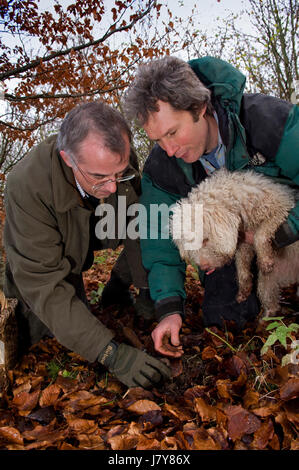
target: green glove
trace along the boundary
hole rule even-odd
[[[113,341],[111,341],[102,352],[99,356],[98,361],[102,364],[122,382],[129,387],[140,387],[147,388],[158,384],[163,379],[169,379],[171,376],[170,368],[160,361],[144,352],[123,343],[119,345]]]

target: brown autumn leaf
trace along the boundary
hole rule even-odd
[[[163,411],[166,411],[166,413],[174,416],[181,421],[188,421],[193,419],[193,417],[189,411],[188,413],[188,410],[181,409],[174,405],[171,405],[167,403],[163,406]]]
[[[258,406],[260,398],[260,394],[251,388],[247,388],[247,390],[243,398],[243,404],[246,409],[255,408]]]
[[[253,433],[259,429],[261,425],[261,420],[253,414],[249,412],[239,405],[235,406],[229,405],[224,410],[228,418],[228,429],[229,437],[233,440],[240,439],[244,435]]]
[[[3,426],[5,427],[0,427],[0,437],[8,442],[20,445],[24,444],[22,435],[21,434],[18,429],[15,428],[10,426]]]
[[[225,362],[225,369],[226,371],[231,377],[238,378],[242,373],[246,375],[248,373],[246,364],[242,358],[236,355],[234,355],[226,361]]]
[[[210,346],[208,346],[203,349],[201,357],[203,361],[210,360],[208,359],[213,359],[217,353],[216,349]]]
[[[275,418],[275,422],[280,424],[283,430],[283,439],[282,448],[289,448],[293,439],[293,429],[291,424],[287,418],[286,412],[282,411],[280,412],[279,412]]]
[[[137,447],[136,445],[136,450],[157,450],[161,449],[161,445],[159,441],[158,440],[154,438],[154,439],[149,438],[143,435],[141,435],[138,440]]]
[[[183,363],[181,359],[180,358],[178,359],[174,359],[170,361],[169,362],[169,366],[171,370],[171,376],[172,378],[177,377],[183,373]]]
[[[78,418],[74,416],[67,416],[67,421],[70,428],[73,431],[80,434],[87,434],[94,433],[98,428],[98,427],[94,420],[91,420]]]
[[[32,445],[26,447],[28,450],[42,446],[42,447],[46,447],[51,446],[55,443],[60,441],[64,441],[69,435],[69,429],[62,427],[54,430],[51,424],[47,426],[41,426],[39,425],[34,429],[30,431],[24,431],[23,436],[25,439],[35,441]]]
[[[208,422],[212,420],[216,420],[216,414],[217,410],[216,407],[211,406],[205,402],[206,401],[202,398],[197,398],[194,400],[194,404],[195,410],[199,415],[200,416],[202,421],[204,422]]]
[[[55,385],[59,386],[63,391],[64,393],[68,393],[73,392],[78,388],[78,381],[69,377],[63,377],[62,375],[58,375],[56,381],[55,380]]]
[[[266,448],[270,441],[272,441],[274,434],[274,429],[272,421],[269,418],[266,422],[262,423],[260,427],[254,434],[254,438],[252,443],[251,446],[252,449],[262,450]]]
[[[176,438],[173,436],[167,436],[161,441],[160,446],[161,444],[161,450],[178,450],[178,444]]]
[[[18,395],[22,392],[30,392],[30,391],[32,387],[30,380],[30,378],[28,381],[23,383],[17,387],[18,388],[13,389],[13,393],[14,397]]]
[[[286,413],[287,419],[294,425],[297,430],[299,430],[299,399],[294,399],[296,400],[291,400],[284,404],[284,408]]]
[[[291,450],[297,450],[298,452],[299,448],[299,438],[296,438],[298,439],[292,441],[291,446]]]
[[[154,402],[150,400],[144,399],[146,400],[138,400],[134,403],[127,407],[127,410],[137,414],[142,415],[150,411],[152,411],[156,410],[161,411],[161,408]]]
[[[35,407],[38,403],[40,392],[41,391],[37,390],[31,393],[26,392],[22,392],[16,396],[14,398],[12,401],[12,405],[18,409],[19,413],[21,416],[25,416],[29,414]]]
[[[107,448],[102,437],[99,429],[94,432],[95,433],[87,434],[77,434],[76,437],[79,441],[79,449],[82,450],[103,450],[107,449]]]
[[[187,389],[184,393],[184,399],[187,405],[192,406],[193,406],[193,402],[195,398],[203,397],[207,389],[207,387],[202,385],[195,385],[197,386]]]
[[[219,397],[224,399],[227,400],[232,400],[231,393],[232,385],[230,380],[228,379],[220,379],[216,381],[217,392]]]
[[[138,441],[138,436],[130,435],[126,432],[122,434],[116,435],[107,439],[107,443],[110,445],[112,450],[129,450],[135,448]]]
[[[152,392],[148,390],[146,390],[141,387],[133,387],[135,388],[130,388],[125,395],[125,398],[124,398],[118,402],[119,406],[122,408],[126,408],[138,400],[142,399],[146,399],[153,400],[154,396]]]
[[[140,416],[138,423],[142,424],[143,428],[143,430],[148,431],[157,428],[157,426],[161,426],[163,423],[163,416],[161,411],[157,410],[153,410],[146,413]]]
[[[193,440],[191,447],[192,450],[220,450],[221,446],[213,440],[213,439],[205,429],[201,428],[194,430],[184,431],[184,435],[187,436]]]
[[[218,426],[216,427],[212,427],[207,430],[209,434],[213,439],[220,447],[223,450],[229,450],[228,433],[222,426]]]
[[[40,407],[47,407],[55,404],[58,398],[61,391],[61,389],[57,384],[53,384],[51,385],[50,385],[41,392],[41,395],[39,399],[39,403]]]
[[[282,400],[287,401],[292,399],[299,398],[299,378],[292,378],[288,380],[286,384],[281,387],[280,392],[280,396]]]

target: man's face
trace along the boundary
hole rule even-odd
[[[113,152],[106,147],[102,136],[91,131],[86,138],[79,144],[75,157],[76,164],[74,165],[70,156],[61,150],[61,155],[66,164],[73,169],[75,177],[82,188],[88,193],[98,198],[106,198],[116,191],[117,187],[117,183],[113,181],[108,182],[99,188],[94,190],[93,186],[115,178],[121,177],[124,172],[127,168],[129,164],[130,148],[129,136],[123,135],[126,144],[125,155],[123,158],[118,154]]]
[[[215,119],[211,116],[206,115],[206,106],[199,112],[199,119],[195,122],[192,114],[188,111],[174,109],[169,103],[158,100],[159,111],[150,113],[148,121],[143,126],[149,138],[157,142],[163,150],[165,150],[169,157],[174,156],[183,160],[187,163],[192,163],[198,160],[203,154],[212,150],[217,146],[218,138],[217,125]]]

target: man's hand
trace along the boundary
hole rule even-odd
[[[160,353],[168,356],[175,357],[181,357],[183,354],[183,350],[181,344],[180,346],[179,332],[182,325],[182,320],[180,314],[173,314],[163,319],[152,332],[152,338],[154,342],[155,349]]]

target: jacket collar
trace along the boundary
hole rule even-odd
[[[54,203],[56,208],[58,212],[66,212],[77,206],[85,207],[83,201],[78,191],[75,180],[73,172],[71,168],[67,166],[59,154],[56,147],[53,152],[52,161],[52,182]]]

